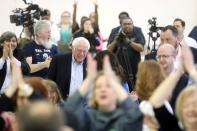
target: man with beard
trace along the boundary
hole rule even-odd
[[[119,61],[123,68],[126,76],[127,77],[127,81],[129,85],[130,91],[132,91],[134,86],[135,80],[136,79],[135,77],[137,70],[137,66],[141,59],[140,52],[142,52],[144,49],[145,39],[143,34],[140,28],[133,25],[133,22],[131,18],[127,17],[125,18],[123,18],[121,22],[121,27],[118,33],[113,36],[113,41],[110,43],[108,43],[108,50],[112,51],[112,52],[116,53],[117,56]]]
[[[31,71],[31,76],[37,76],[45,78],[47,74],[50,63],[53,56],[57,54],[57,48],[54,44],[53,46],[52,43],[50,39],[51,37],[51,28],[50,23],[46,20],[41,20],[36,23],[34,27],[34,31],[35,39],[24,45],[23,49],[25,53],[26,60],[30,67]]]

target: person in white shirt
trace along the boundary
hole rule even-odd
[[[183,41],[189,46],[197,49],[197,43],[194,39],[184,35],[185,26],[186,24],[184,23],[186,22],[179,18],[176,18],[173,23],[174,27],[177,29],[178,33],[178,39],[179,43]]]
[[[0,94],[3,93],[10,83],[11,81],[11,73],[12,69],[11,66],[11,62],[15,62],[17,66],[21,67],[23,74],[24,75],[28,75],[30,71],[30,68],[25,59],[23,51],[21,49],[17,48],[17,39],[16,35],[13,32],[7,31],[3,33],[0,38]]]

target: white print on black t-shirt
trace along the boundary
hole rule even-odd
[[[45,59],[45,60],[49,57],[47,53],[44,53],[43,55],[43,59]]]

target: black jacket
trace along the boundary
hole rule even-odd
[[[47,77],[52,80],[56,82],[58,86],[62,96],[64,100],[66,99],[69,93],[71,77],[71,73],[72,59],[72,55],[70,52],[69,54],[59,55],[54,57],[51,62],[50,64],[49,71]],[[86,74],[86,59],[83,64],[83,79],[85,78]]]

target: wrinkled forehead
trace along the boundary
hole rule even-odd
[[[81,50],[88,50],[88,48],[87,44],[84,43],[86,42],[80,41],[79,40],[79,44],[78,42],[75,47],[74,48],[74,49]]]
[[[175,53],[175,49],[171,44],[165,43],[161,45],[158,49],[157,54],[173,54],[174,51]]]
[[[45,25],[41,28],[40,32],[46,32],[51,31],[51,30],[50,26],[46,25]]]

